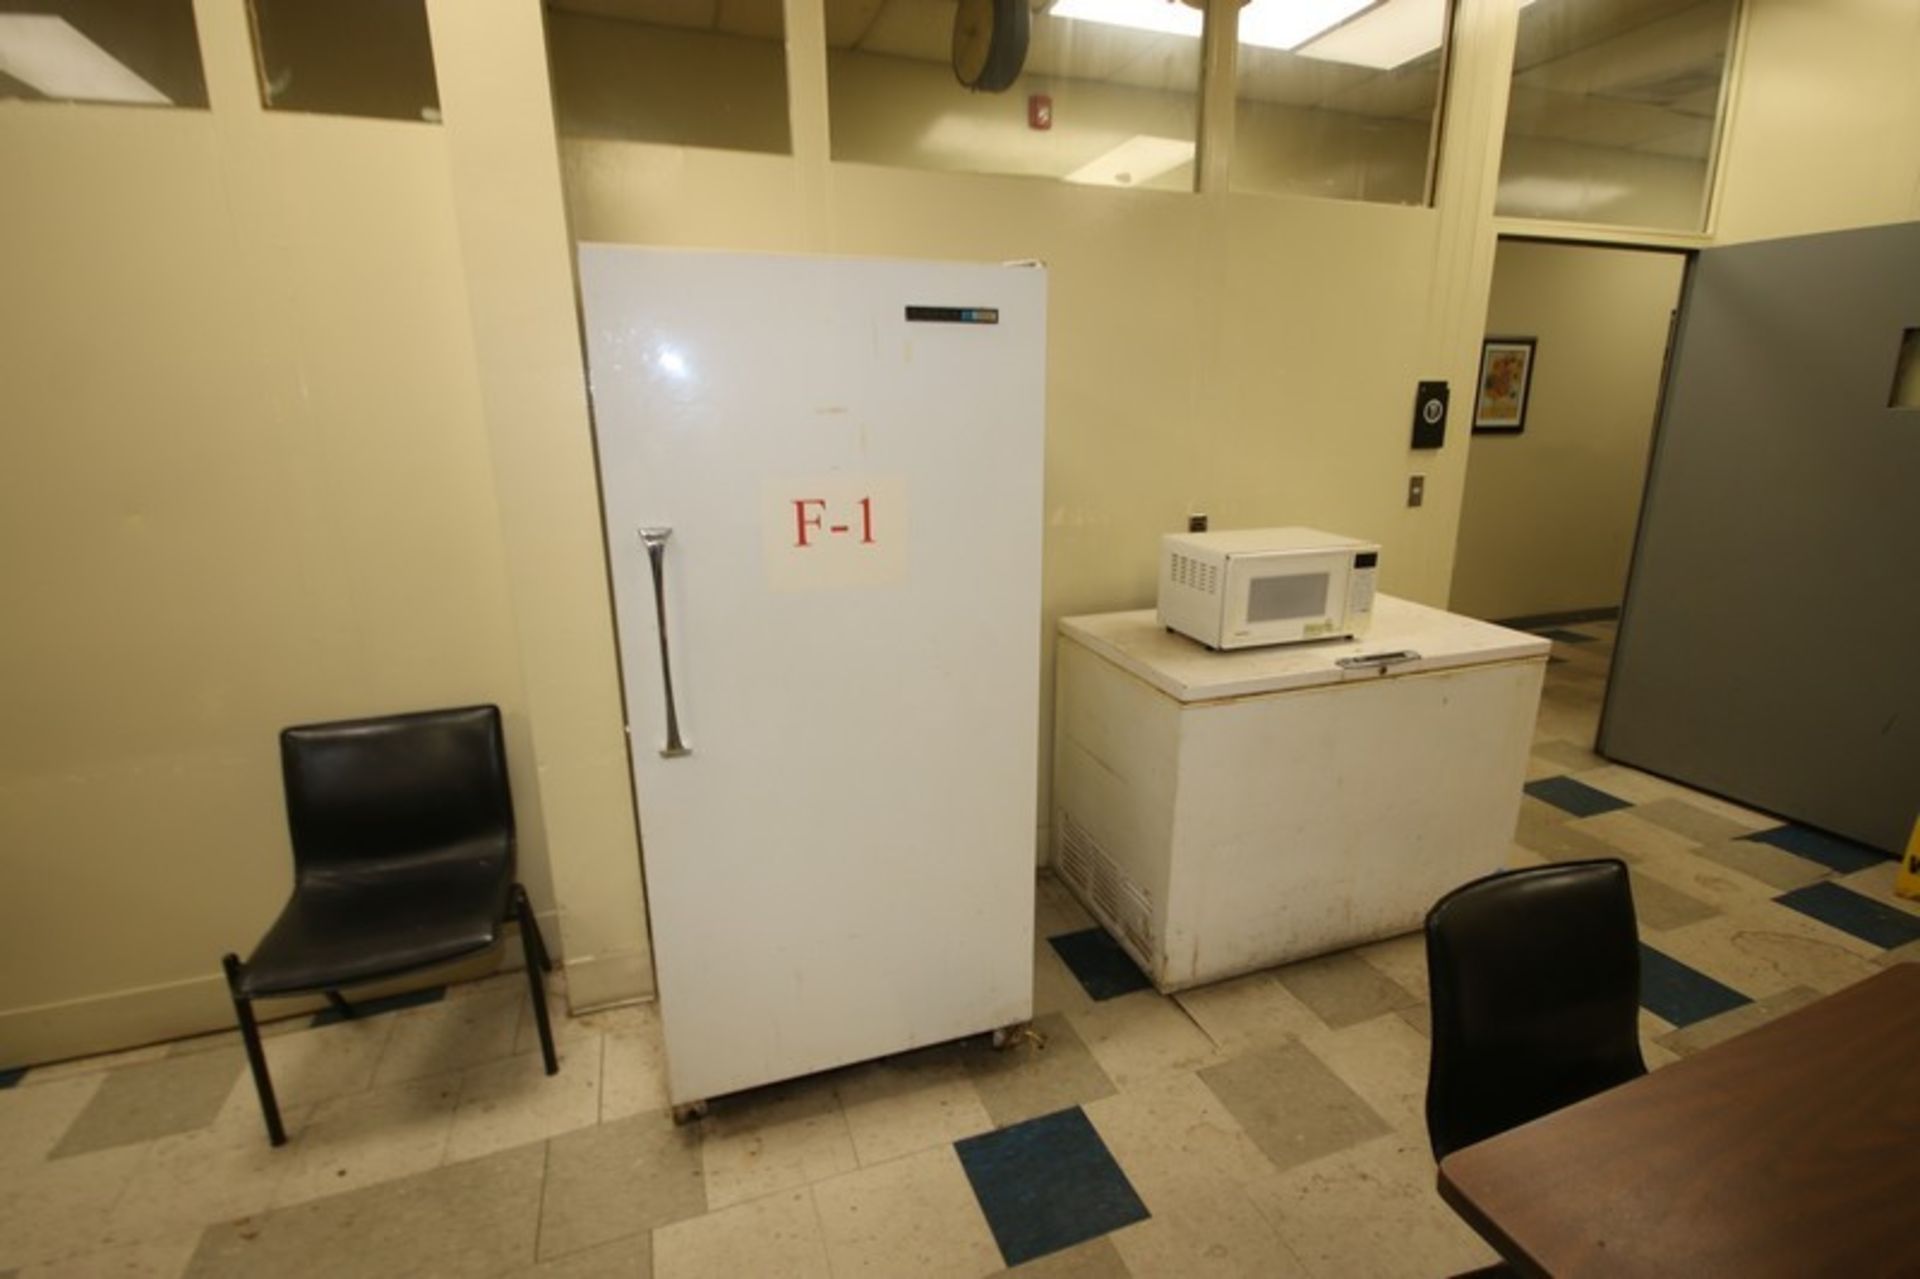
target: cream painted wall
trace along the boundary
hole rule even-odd
[[[1453,574],[1450,608],[1476,617],[1497,619],[1610,607],[1621,603],[1643,487],[1670,314],[1676,305],[1685,262],[1678,254],[1506,241],[1499,246],[1487,319],[1488,334],[1538,338],[1525,431],[1517,435],[1492,434],[1473,436]]]
[[[257,104],[241,0],[203,0],[199,7],[213,111],[195,112],[0,102],[5,195],[0,201],[0,451],[0,724],[0,1062],[15,1064],[231,1024],[218,956],[252,947],[291,882],[275,734],[290,722],[484,700],[500,702],[508,720],[522,834],[522,874],[543,910],[552,896],[501,533],[443,132],[430,126],[262,113]]]
[[[1714,241],[1728,243],[1920,219],[1920,5],[1911,0],[1747,0],[1745,39],[1724,147]]]
[[[959,175],[829,162],[825,85],[797,77],[791,104],[796,156],[785,158],[624,142],[566,140],[562,150],[573,228],[579,239],[737,249],[988,260],[1043,258],[1051,270],[1043,635],[1059,616],[1151,604],[1158,537],[1201,509],[1222,527],[1301,522],[1382,540],[1384,589],[1437,603],[1446,596],[1466,442],[1458,422],[1443,453],[1414,454],[1407,448],[1414,383],[1423,377],[1472,382],[1491,261],[1493,171],[1514,19],[1503,4],[1468,1],[1460,15],[1459,66],[1438,207],[1413,208],[1212,192],[1200,195],[1078,187],[1045,180]],[[819,42],[818,14],[788,7],[797,66]],[[1408,472],[1429,475],[1427,506],[1405,507]],[[1050,731],[1050,693],[1038,709],[1043,742]]]

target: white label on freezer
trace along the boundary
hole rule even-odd
[[[903,477],[846,474],[767,480],[762,489],[762,521],[764,558],[769,588],[782,591],[830,590],[887,585],[905,579],[907,549],[907,486]]]

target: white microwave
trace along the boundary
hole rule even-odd
[[[1371,620],[1379,545],[1300,527],[1167,535],[1162,541],[1157,614],[1162,625],[1218,650],[1365,635]]]

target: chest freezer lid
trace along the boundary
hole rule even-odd
[[[1362,640],[1327,641],[1217,652],[1161,626],[1153,609],[1061,619],[1060,631],[1184,704],[1380,679],[1513,660],[1546,658],[1552,644],[1544,638],[1385,595],[1376,596],[1370,633]],[[1389,665],[1341,667],[1342,658],[1411,651],[1419,657]]]

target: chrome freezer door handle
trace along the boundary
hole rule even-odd
[[[661,671],[664,685],[666,716],[666,746],[658,753],[666,759],[684,756],[692,753],[681,738],[677,715],[672,681],[664,590],[664,554],[672,531],[670,527],[640,528],[639,535],[648,555],[651,571],[659,641]]]

